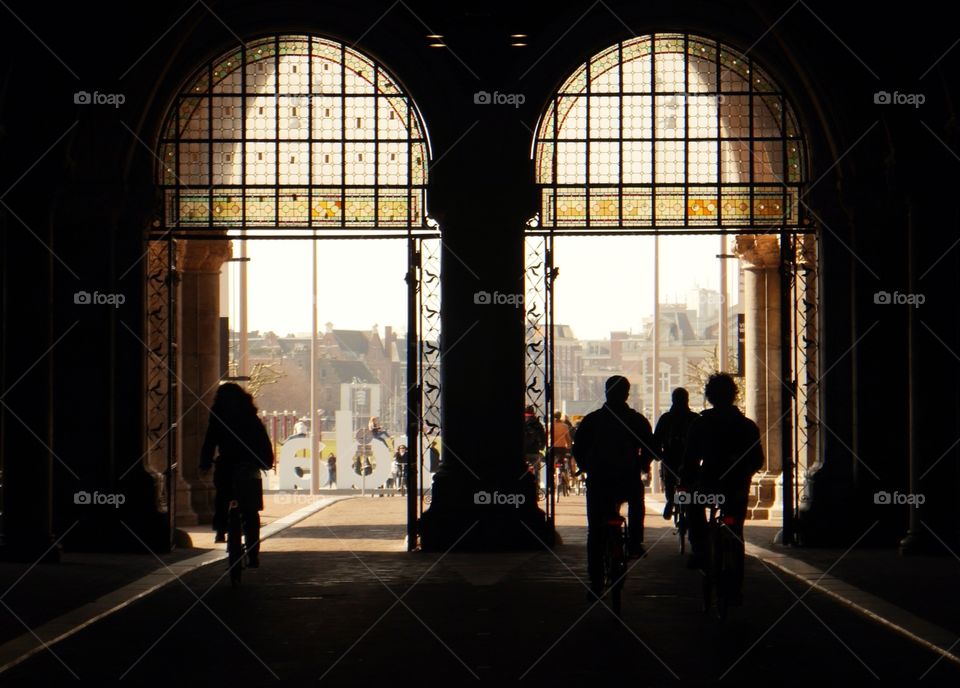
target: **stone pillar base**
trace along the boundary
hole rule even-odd
[[[481,483],[471,477],[452,472],[438,472],[433,481],[431,507],[424,512],[418,525],[422,549],[428,551],[446,551],[453,548],[457,551],[496,551],[537,550],[554,544],[554,538],[547,525],[545,513],[537,505],[532,474],[528,480]]]
[[[782,474],[757,474],[753,478],[748,499],[747,520],[772,520],[781,519],[783,514],[782,507]]]
[[[212,523],[214,512],[214,505],[215,491],[212,484],[198,484],[180,483],[177,487],[177,506],[175,522],[176,527],[186,527]]]

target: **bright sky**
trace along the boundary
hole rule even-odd
[[[579,339],[607,339],[611,330],[641,330],[642,319],[653,312],[653,237],[560,237],[555,240],[555,265],[560,268],[556,286],[555,322],[570,325]],[[339,329],[370,329],[375,322],[382,331],[386,324],[401,332],[406,331],[406,243],[402,240],[325,240],[318,242],[318,321],[320,331],[329,320]],[[306,240],[276,241],[262,240],[248,243],[249,329],[275,332],[281,336],[290,333],[310,333],[311,244]],[[700,236],[660,238],[660,299],[662,303],[684,302],[687,290],[697,287],[719,290],[720,238]],[[728,261],[728,286],[732,305],[736,300],[736,261]],[[236,300],[231,298],[231,322],[237,322]],[[234,278],[239,263],[229,263]]]

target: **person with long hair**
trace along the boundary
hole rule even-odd
[[[214,526],[220,541],[227,528],[227,512],[231,500],[238,500],[244,527],[244,538],[250,568],[259,566],[259,513],[263,508],[262,480],[260,471],[272,468],[274,464],[272,443],[259,417],[252,396],[236,383],[225,383],[220,386],[215,396],[201,453],[200,469],[206,473],[214,464],[214,453],[216,449],[214,480],[216,490]]]

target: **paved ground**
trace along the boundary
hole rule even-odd
[[[65,553],[58,564],[0,563],[0,644],[67,612],[135,581],[164,565],[172,565],[211,550],[214,546],[214,533],[208,525],[186,528],[192,541],[192,547],[184,547],[161,557],[143,554]],[[261,514],[261,522],[265,526],[325,496],[282,494],[269,494],[264,497],[264,510]]]
[[[654,685],[725,680],[737,685],[767,680],[783,686],[881,679],[953,686],[960,684],[960,668],[758,561],[749,559],[746,572],[747,602],[722,625],[707,618],[699,610],[700,573],[683,568],[672,534],[659,516],[648,517],[648,557],[636,563],[627,582],[622,623],[604,606],[585,603],[584,514],[582,500],[562,500],[558,512],[559,531],[565,543],[552,551],[510,554],[404,553],[403,548],[403,499],[365,499],[340,501],[266,541],[260,570],[247,570],[242,588],[231,589],[220,563],[201,568],[7,672],[4,683],[16,680],[96,679],[175,680],[190,672],[192,681],[271,683],[277,678],[354,685],[394,677],[414,681],[483,681],[552,680],[564,685],[605,676]]]

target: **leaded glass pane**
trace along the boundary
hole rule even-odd
[[[601,51],[569,75],[540,120],[534,154],[544,226],[565,227],[617,226],[626,228],[775,226],[786,222],[797,223],[799,188],[804,179],[803,143],[794,114],[776,84],[741,52],[709,39],[677,33],[637,37]]]
[[[163,209],[166,226],[275,228],[286,227],[392,227],[423,226],[428,153],[426,138],[417,112],[395,79],[369,57],[330,39],[304,36],[274,36],[250,41],[196,71],[166,118],[158,151],[158,179],[165,188]]]

